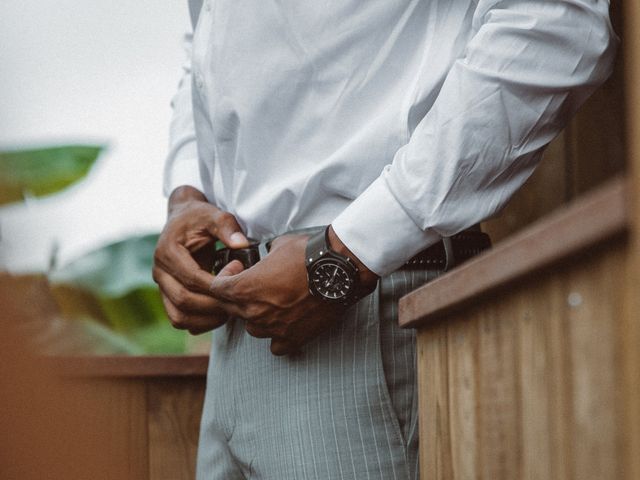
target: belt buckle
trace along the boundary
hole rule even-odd
[[[227,247],[216,250],[214,259],[213,272],[217,274],[230,262],[234,260],[239,260],[245,269],[249,268],[257,263],[261,258],[261,244],[257,240],[249,238],[249,246],[245,248],[231,249]]]

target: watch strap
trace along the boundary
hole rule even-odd
[[[327,236],[327,229],[322,231],[311,236],[308,241],[305,251],[306,256],[305,263],[308,268],[312,263],[316,261],[323,256],[324,256],[327,251],[331,251],[328,245]]]

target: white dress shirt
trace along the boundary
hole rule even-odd
[[[198,187],[213,204],[234,214],[249,237],[263,238],[298,228],[331,223],[338,236],[363,263],[381,276],[390,273],[419,251],[447,235],[451,235],[496,213],[528,178],[539,161],[543,148],[555,137],[591,92],[609,76],[617,40],[608,19],[608,0],[335,0],[205,0],[194,32],[192,57],[174,102],[170,152],[165,170],[165,192],[184,184]]]

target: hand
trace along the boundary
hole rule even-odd
[[[216,239],[219,239],[230,248],[242,248],[249,245],[234,216],[219,209],[208,202],[202,193],[191,187],[180,187],[173,192],[169,200],[169,211],[167,221],[159,239],[154,255],[153,279],[160,287],[163,302],[171,323],[175,328],[188,330],[192,334],[202,333],[220,326],[226,322],[228,316],[219,301],[207,294],[209,286],[214,278],[211,272]],[[232,267],[222,275],[236,274]]]
[[[245,319],[245,328],[250,335],[260,338],[271,338],[271,352],[276,355],[282,355],[296,353],[300,347],[330,327],[339,317],[344,307],[328,304],[310,294],[307,285],[307,274],[305,264],[305,252],[308,236],[298,235],[290,235],[276,239],[268,256],[247,270],[243,270],[239,261],[230,262],[211,283],[210,293],[221,303],[227,314]]]
[[[210,293],[217,299],[228,314],[245,319],[245,327],[248,333],[259,338],[271,338],[271,350],[274,355],[294,354],[300,347],[326,330],[339,319],[346,307],[325,302],[311,295],[308,288],[307,273],[305,263],[305,253],[308,237],[303,235],[288,235],[274,240],[269,256],[245,271],[239,261],[231,262],[223,269],[210,286]],[[379,278],[352,256],[355,261],[360,264],[360,278],[365,287],[373,289]],[[331,245],[334,250],[351,253],[329,229]]]

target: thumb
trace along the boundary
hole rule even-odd
[[[245,248],[249,246],[249,242],[244,234],[235,217],[230,213],[222,211],[220,211],[213,217],[213,224],[210,233],[224,243],[227,247],[235,249],[240,248]]]
[[[216,273],[216,278],[224,277],[228,277],[236,275],[242,272],[244,268],[243,264],[238,260],[233,260],[227,264],[217,275]]]
[[[209,286],[209,294],[221,301],[226,301],[233,302],[233,288],[236,282],[236,275],[240,274],[245,269],[239,260],[233,260],[226,265],[218,274],[216,274]]]

